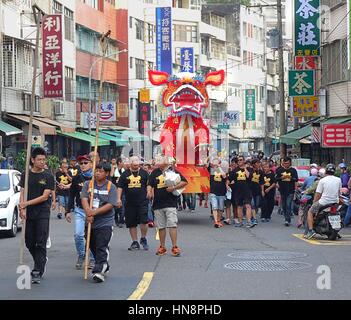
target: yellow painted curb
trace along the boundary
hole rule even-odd
[[[142,279],[139,283],[137,287],[133,293],[131,294],[127,300],[141,300],[144,295],[148,289],[150,285],[153,278],[154,273],[152,272],[145,272]]]
[[[311,240],[303,238],[303,234],[291,234],[294,236],[299,239],[314,245],[322,245],[326,246],[330,245],[334,246],[341,245],[351,245],[351,236],[349,235],[342,235],[342,236],[344,240],[330,241],[332,240],[322,239],[317,239]]]

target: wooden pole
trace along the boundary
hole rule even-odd
[[[36,40],[34,54],[33,68],[32,91],[29,122],[27,142],[27,149],[25,169],[24,199],[24,203],[28,198],[28,190],[29,170],[31,152],[32,138],[33,120],[33,116],[35,105],[35,95],[37,72],[38,59],[39,51],[39,47],[40,29],[43,13],[37,6],[33,6],[33,10],[34,16],[36,20],[36,27],[37,31],[36,36]],[[20,246],[20,264],[23,264],[24,258],[24,248],[25,236],[26,220],[22,220],[22,234]]]
[[[94,176],[96,165],[97,154],[99,134],[100,122],[100,118],[102,98],[103,90],[103,85],[104,65],[107,48],[108,45],[107,40],[110,35],[111,31],[110,30],[104,34],[100,40],[100,43],[102,51],[102,61],[100,73],[100,82],[98,102],[97,113],[96,133],[95,138],[94,154],[93,163],[93,174],[91,182],[92,188],[90,191],[90,210],[93,206],[94,190],[94,184],[95,176]],[[88,276],[88,271],[89,257],[90,249],[91,227],[91,223],[88,223],[87,237],[86,248],[85,258],[84,275],[84,279],[86,280]]]

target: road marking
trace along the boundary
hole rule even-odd
[[[159,235],[159,231],[156,227],[156,234],[155,238],[156,240],[160,240]]]
[[[139,283],[137,287],[133,293],[131,294],[127,300],[141,300],[141,299],[144,295],[149,287],[150,284],[153,278],[154,273],[152,272],[145,272],[142,279]]]
[[[329,245],[333,246],[344,245],[351,245],[351,235],[342,235],[342,236],[341,240],[337,240],[333,241],[322,238],[307,239],[303,238],[303,234],[294,234],[292,235],[299,239],[314,245],[324,245],[328,246]]]

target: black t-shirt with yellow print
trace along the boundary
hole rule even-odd
[[[167,187],[165,183],[165,176],[161,169],[155,169],[150,175],[148,185],[154,188],[154,195],[153,208],[154,210],[168,208],[177,208],[178,197],[167,191]],[[179,174],[181,178],[181,182],[182,181],[188,182],[178,171],[174,171]]]
[[[55,184],[54,177],[52,174],[45,171],[37,173],[31,171],[29,172],[28,189],[28,196],[27,200],[32,200],[42,196],[45,190],[55,190]],[[30,206],[27,207],[27,217],[29,220],[40,219],[48,219],[50,216],[50,207],[51,199],[49,196],[49,199],[39,204]],[[21,177],[20,186],[24,188],[24,181],[25,173],[23,173]]]
[[[275,183],[276,183],[275,174],[272,172],[268,172],[270,173],[264,173],[263,176],[263,184],[264,190],[268,189],[270,187]],[[276,190],[275,189],[271,189],[272,192]]]
[[[263,171],[259,170],[252,170],[251,168],[250,173],[251,178],[250,181],[250,185],[252,193],[254,196],[261,195],[261,186],[263,183]]]
[[[69,179],[68,174],[66,174],[59,170],[56,174],[56,180],[57,184],[61,184],[65,185],[65,186],[70,184],[70,180]],[[56,190],[56,194],[62,196],[69,196],[69,189],[61,189],[57,186]]]
[[[211,194],[215,194],[217,196],[225,196],[227,191],[226,185],[227,177],[223,177],[223,173],[218,169],[210,169],[210,192]]]
[[[246,174],[245,169],[242,169],[238,167],[231,171],[229,175],[229,179],[230,183],[234,181],[234,182],[237,186],[234,190],[238,193],[249,193],[250,191],[250,181],[252,177],[252,174],[249,170],[249,177],[246,176]]]
[[[276,174],[276,179],[279,185],[279,189],[280,193],[286,195],[293,194],[295,190],[295,184],[298,180],[298,175],[296,169],[291,167],[287,169],[281,167],[277,169]]]
[[[147,197],[147,184],[149,176],[145,170],[141,169],[137,172],[133,172],[129,169],[124,171],[120,177],[118,183],[118,187],[123,189],[125,193],[126,199],[126,204],[129,205],[139,206],[140,205],[147,205],[148,201],[146,195]]]

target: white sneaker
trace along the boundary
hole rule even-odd
[[[50,235],[47,240],[46,248],[48,249],[51,248],[51,242]]]

